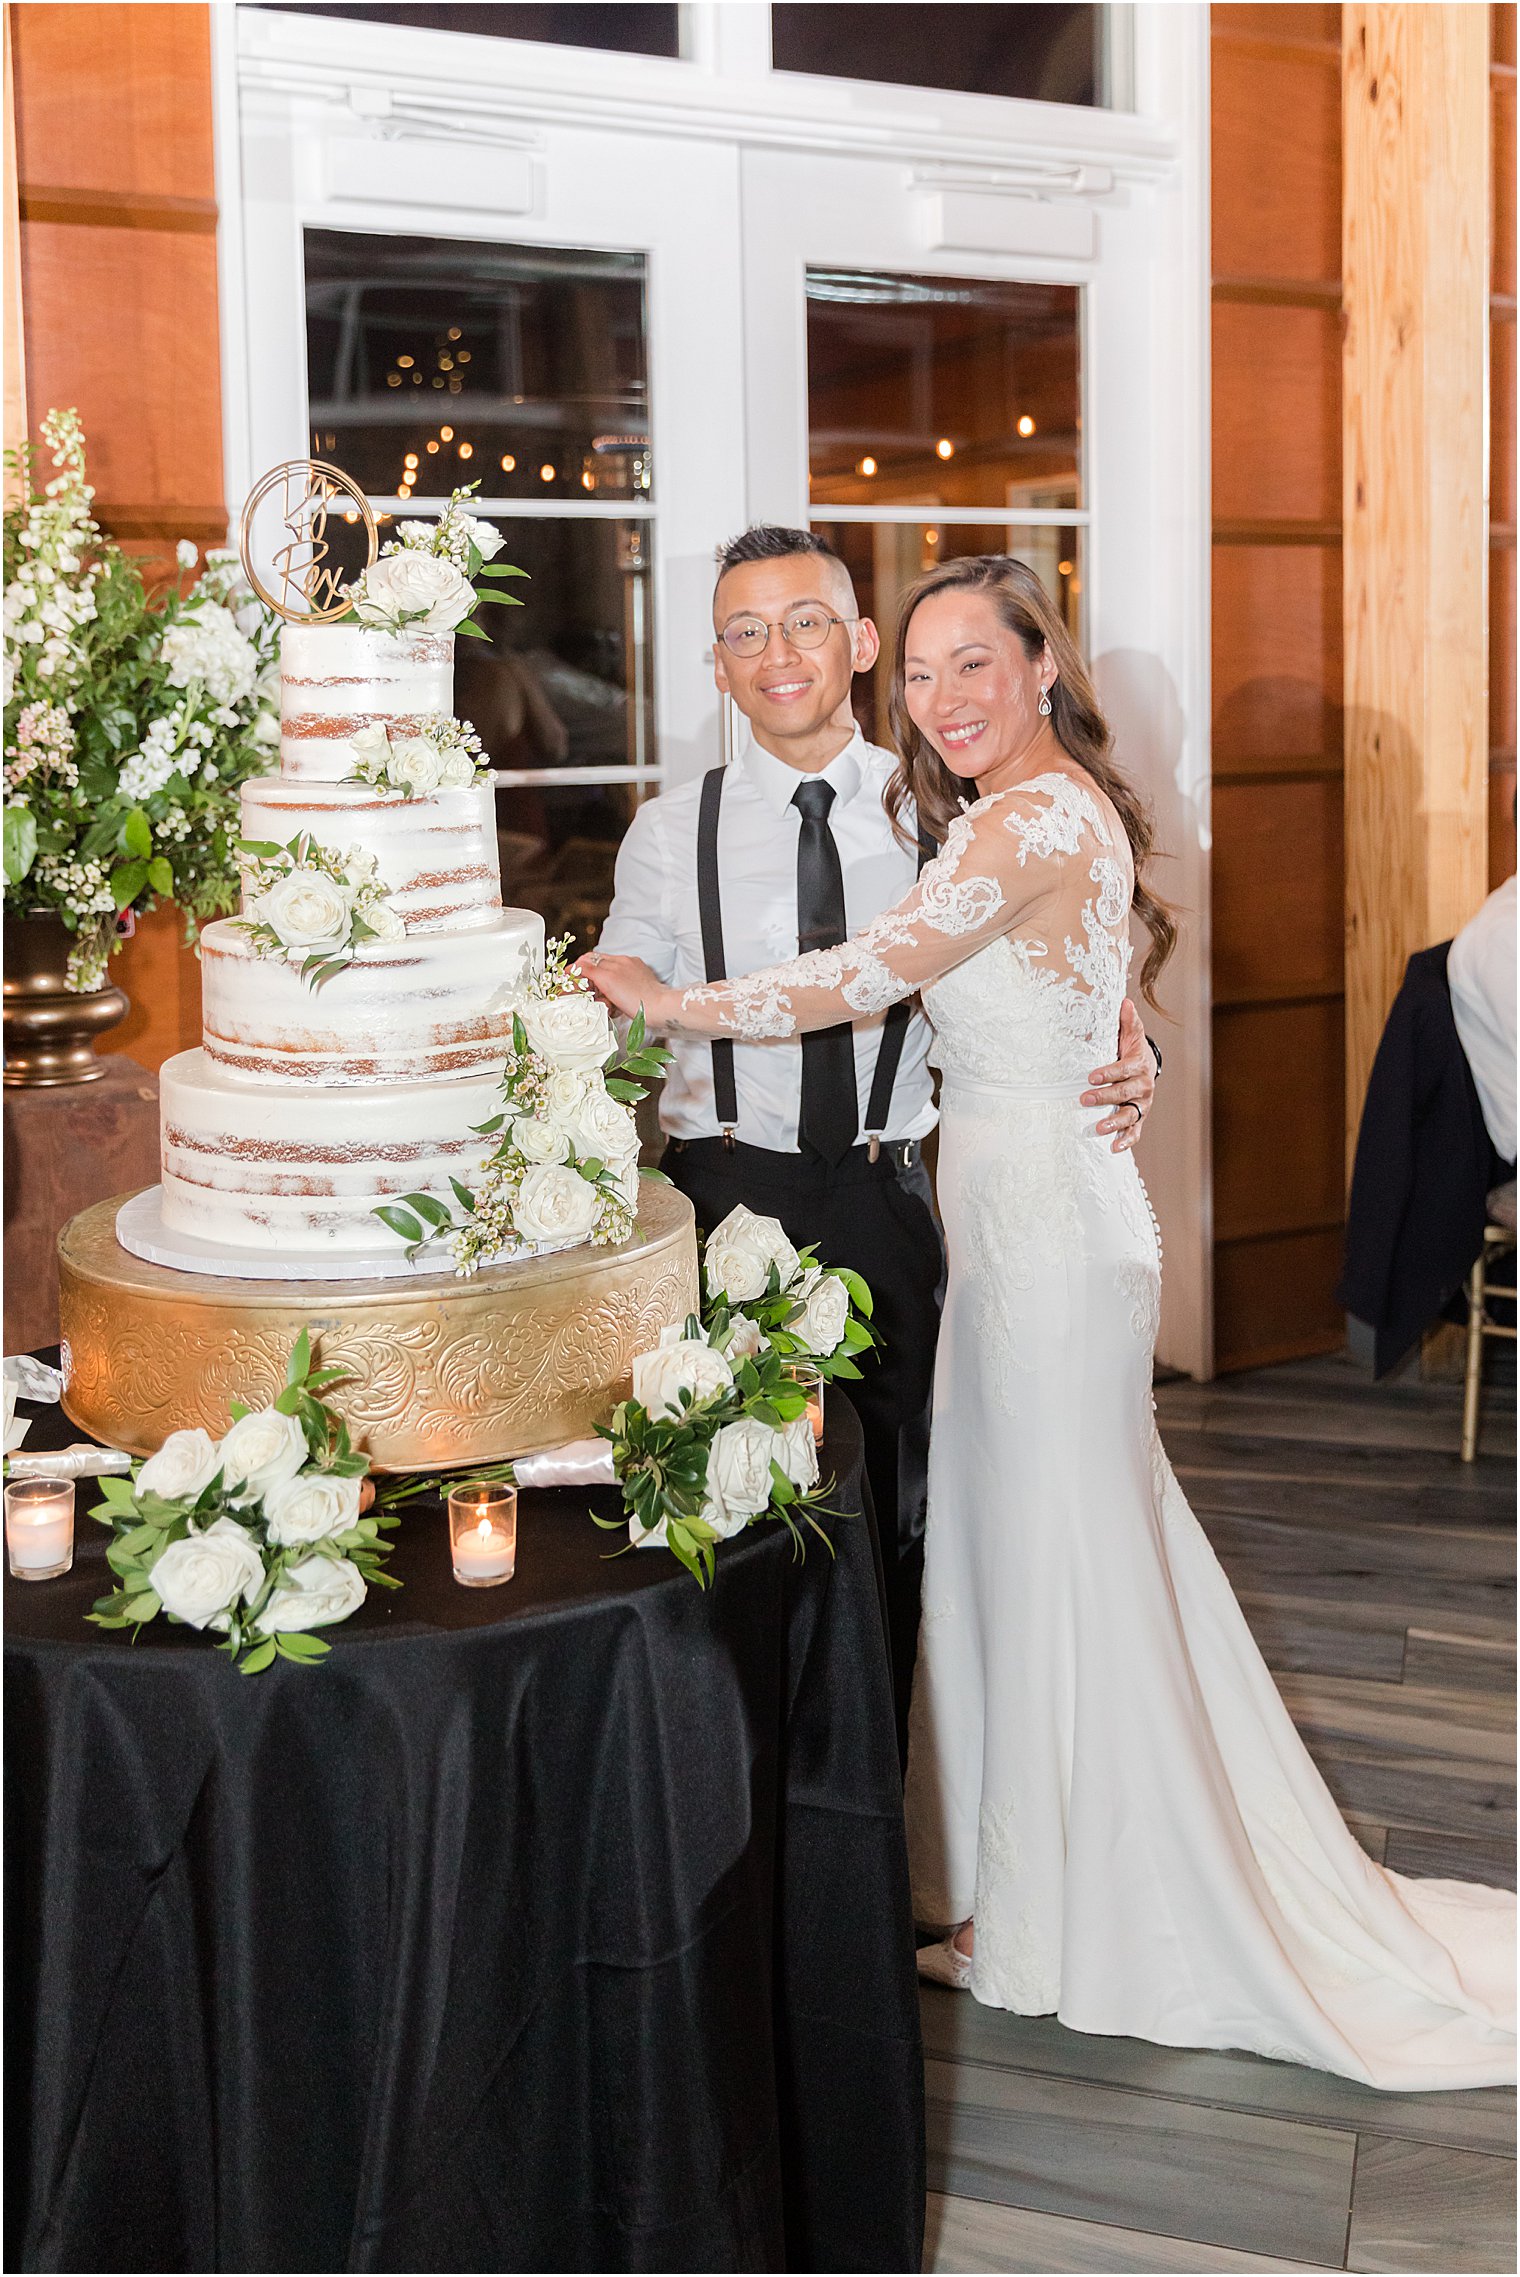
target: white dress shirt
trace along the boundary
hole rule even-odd
[[[1514,875],[1490,895],[1480,910],[1454,940],[1448,958],[1448,979],[1459,1038],[1473,1074],[1487,1128],[1497,1152],[1507,1162],[1516,1155],[1516,1073],[1517,951],[1516,882]]]
[[[725,959],[729,978],[797,956],[797,851],[801,817],[790,802],[801,781],[828,781],[836,795],[828,817],[840,858],[849,931],[854,932],[912,892],[918,855],[900,844],[881,802],[896,762],[858,733],[820,775],[805,776],[752,743],[729,766],[720,805],[718,853]],[[700,777],[639,807],[618,853],[614,902],[597,945],[607,952],[640,957],[668,985],[690,988],[706,980],[696,873]],[[794,1040],[734,1044],[739,1141],[773,1151],[797,1153],[802,1043]],[[661,1101],[660,1120],[669,1136],[686,1139],[717,1136],[722,1128],[714,1108],[711,1047],[707,1040],[677,1035]],[[932,1031],[915,1003],[905,1032],[884,1142],[921,1138],[936,1120],[927,1057]],[[884,1022],[882,1016],[854,1023],[856,1080],[862,1138]]]

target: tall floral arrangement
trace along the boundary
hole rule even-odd
[[[95,523],[78,413],[57,409],[41,428],[55,474],[41,483],[32,446],[5,455],[19,497],[4,515],[4,865],[6,911],[55,913],[75,936],[68,985],[81,992],[100,986],[120,917],[170,899],[185,912],[192,937],[199,921],[232,909],[238,901],[239,784],[272,765],[279,737],[275,621],[242,586],[234,554],[214,553],[191,583],[197,550],[181,542],[172,589],[150,601],[137,566]]]

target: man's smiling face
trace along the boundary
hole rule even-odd
[[[813,554],[736,565],[720,578],[714,598],[715,679],[768,744],[807,739],[832,723],[850,727],[849,697],[852,677],[874,663],[880,645],[870,620],[856,619],[856,603],[849,575],[841,563]],[[787,638],[781,624],[797,610],[831,620],[821,647],[803,648]],[[722,640],[723,630],[748,622],[770,626],[764,648],[752,656],[735,656]]]

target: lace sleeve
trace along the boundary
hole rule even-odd
[[[926,865],[912,894],[836,948],[815,951],[733,980],[688,989],[673,1028],[707,1036],[731,1033],[747,1041],[785,1040],[796,1034],[875,1015],[915,993],[1010,929],[1049,888],[1051,868],[1073,854],[1094,820],[1108,836],[1091,796],[1066,777],[1054,775],[981,801],[952,822],[940,854]]]

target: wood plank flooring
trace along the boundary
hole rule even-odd
[[[1051,2019],[1017,2019],[931,1986],[923,1989],[931,2186],[924,2269],[969,2272],[1326,2270],[1450,2273],[1515,2270],[1515,2097],[1507,2091],[1387,2096],[1326,2075],[1245,2055],[1175,2050],[1070,2032]],[[1365,1849],[1396,1871],[1515,1885],[1515,1401],[1502,1385],[1487,1393],[1480,1461],[1459,1464],[1460,1390],[1405,1380],[1376,1388],[1349,1359],[1337,1357],[1199,1385],[1179,1382],[1157,1390],[1162,1432],[1177,1472],[1231,1579],[1297,1725]]]

